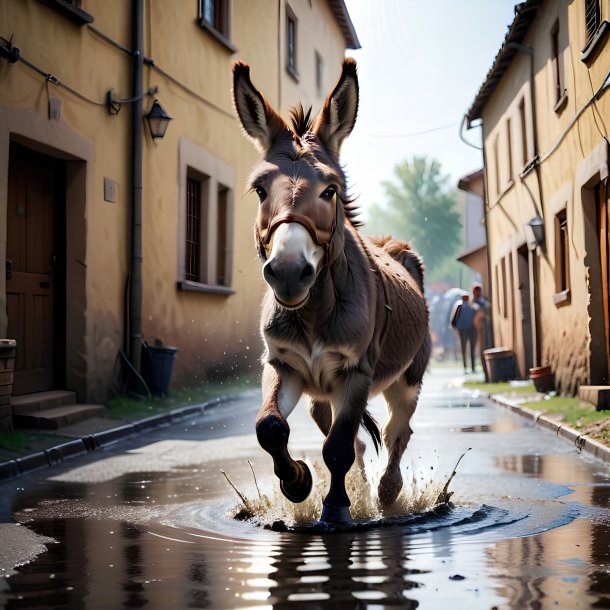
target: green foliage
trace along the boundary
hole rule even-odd
[[[367,231],[373,233],[390,234],[395,237],[409,241],[423,258],[428,277],[448,259],[454,258],[461,244],[461,220],[457,205],[457,190],[447,186],[449,176],[441,174],[441,166],[438,160],[415,156],[412,160],[405,160],[394,167],[394,179],[383,183],[386,198],[384,205],[374,204],[367,215]]]
[[[487,383],[475,381],[464,381],[463,387],[469,390],[478,390],[487,395],[500,394],[510,395],[515,394],[524,395],[536,395],[537,393],[533,383],[514,385],[509,382],[503,382]]]

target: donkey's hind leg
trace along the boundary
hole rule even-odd
[[[410,384],[407,379],[404,374],[383,393],[387,403],[388,419],[383,429],[383,440],[388,453],[388,463],[379,483],[378,494],[379,500],[382,506],[387,507],[394,503],[401,491],[403,482],[400,467],[400,462],[411,436],[412,432],[410,425],[410,420],[415,410],[421,387],[421,382]]]

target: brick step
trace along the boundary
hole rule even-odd
[[[610,409],[610,386],[580,386],[579,391],[579,397],[581,401],[587,402],[595,406],[597,411]]]
[[[48,390],[50,391],[39,392],[10,397],[14,415],[23,415],[35,412],[65,406],[76,404],[76,393],[65,390]]]
[[[71,404],[32,412],[25,414],[14,415],[13,419],[15,427],[22,428],[53,430],[79,422],[95,416],[100,416],[104,414],[105,410],[105,406],[101,405],[81,404]]]

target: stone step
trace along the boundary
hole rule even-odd
[[[105,411],[105,406],[101,405],[83,404],[72,404],[26,413],[28,414],[13,415],[14,427],[53,430],[79,422],[95,416],[101,416]]]
[[[606,410],[610,409],[610,386],[579,386],[579,396],[580,400],[587,402],[595,406],[596,410]]]
[[[11,396],[11,403],[14,415],[23,415],[34,412],[49,409],[76,404],[76,393],[65,390],[48,390],[50,391],[39,392],[15,396]]]

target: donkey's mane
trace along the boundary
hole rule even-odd
[[[301,102],[290,109],[290,118],[292,130],[299,154],[303,152],[303,145],[307,143],[311,144],[315,142],[319,146],[319,142],[311,130],[313,123],[311,116],[312,109],[311,105],[306,111]],[[359,211],[354,198],[344,198],[342,202],[346,217],[354,227],[362,226],[362,222],[357,219]]]
[[[312,107],[310,106],[306,111],[300,102],[299,102],[297,106],[292,107],[290,111],[290,116],[293,132],[299,138],[303,137],[311,128],[313,121],[311,118]]]

